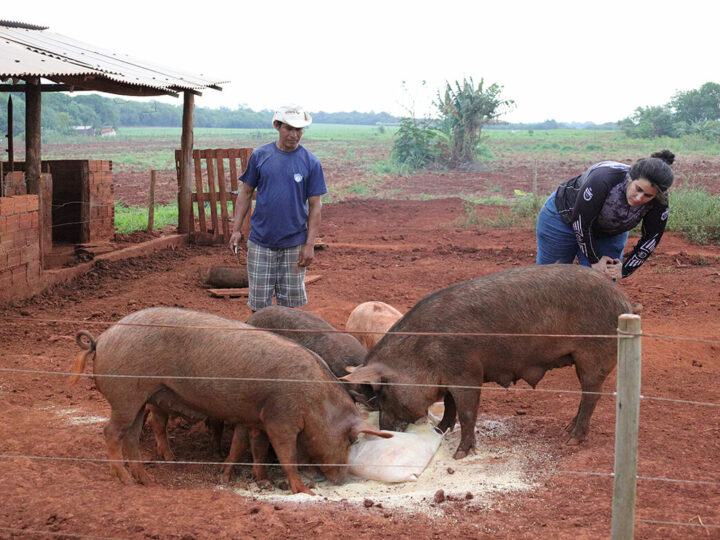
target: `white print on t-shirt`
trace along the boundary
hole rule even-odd
[[[302,174],[298,173],[295,173],[294,176],[294,180],[298,183],[302,181],[303,179],[303,178]]]
[[[587,187],[583,194],[583,197],[585,201],[589,201],[592,199],[593,195],[592,191],[590,187]]]

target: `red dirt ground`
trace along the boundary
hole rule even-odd
[[[49,531],[58,538],[80,536],[133,538],[344,538],[410,537],[417,538],[594,538],[610,536],[612,477],[570,474],[569,471],[613,472],[615,399],[603,396],[596,411],[588,440],[577,448],[562,445],[563,428],[576,412],[578,396],[571,394],[487,390],[480,403],[483,416],[512,418],[511,433],[488,441],[499,448],[530,444],[548,450],[540,472],[528,461],[526,474],[535,481],[536,489],[467,500],[456,499],[403,510],[336,502],[263,502],[219,488],[219,468],[209,465],[149,465],[157,486],[124,486],[111,477],[106,463],[0,458],[0,538],[47,538],[31,531]],[[457,282],[534,261],[534,237],[528,230],[480,230],[456,226],[466,213],[459,198],[419,201],[357,200],[325,206],[321,232],[327,247],[318,253],[311,271],[324,277],[308,287],[309,309],[340,329],[354,306],[366,300],[382,300],[405,312],[428,293]],[[75,354],[74,333],[84,328],[97,334],[105,327],[94,322],[114,321],[133,311],[150,306],[180,306],[244,320],[250,315],[243,299],[212,299],[198,277],[207,266],[235,262],[227,248],[187,246],[132,260],[103,264],[70,284],[0,310],[0,367],[68,372]],[[719,538],[719,529],[703,528],[702,524],[720,525],[720,416],[716,407],[644,399],[641,404],[639,476],[713,482],[709,484],[639,480],[636,538]],[[68,415],[107,416],[110,408],[88,378],[69,389],[63,376],[4,372],[0,378],[0,454],[9,455],[106,458],[102,423],[72,424]],[[716,340],[720,338],[720,247],[695,246],[669,233],[650,262],[620,285],[636,303],[641,301],[644,332]],[[720,344],[643,339],[643,395],[720,404]],[[179,460],[213,461],[204,431],[175,425],[173,446]],[[551,371],[538,388],[578,390],[575,372],[567,368]],[[146,427],[143,437],[143,455],[152,460],[152,436]],[[656,524],[639,520],[690,523],[697,527]],[[615,374],[606,382],[605,391],[615,390]],[[248,473],[242,471],[238,484],[251,482]]]

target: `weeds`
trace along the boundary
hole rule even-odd
[[[475,204],[471,202],[467,201],[463,201],[463,207],[466,213],[466,214],[463,218],[459,218],[456,222],[456,227],[467,228],[476,227],[479,222],[479,217],[477,213],[477,209]]]
[[[361,195],[368,195],[370,190],[367,184],[360,182],[356,182],[347,188],[347,191],[354,194]]]
[[[702,244],[720,244],[720,195],[710,193],[702,189],[690,188],[680,188],[670,193],[670,210],[667,227],[668,230],[680,233],[691,242]]]
[[[698,266],[707,266],[713,263],[711,261],[708,257],[706,257],[700,254],[699,254],[692,256],[689,261],[691,265]]]

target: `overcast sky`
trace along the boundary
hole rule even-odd
[[[157,0],[87,1],[32,0],[5,5],[0,18],[48,26],[51,31],[180,70],[230,81],[222,92],[207,90],[196,101],[196,106],[265,109],[296,102],[310,111],[384,111],[401,116],[411,107],[420,115],[430,110],[435,92],[446,84],[470,76],[503,86],[503,97],[515,100],[516,107],[502,118],[509,121],[615,121],[631,114],[637,106],[664,105],[676,91],[696,88],[707,81],[720,82],[720,68],[717,61],[720,4],[705,1],[625,0],[584,1],[456,0],[364,0],[360,2],[297,0],[216,1],[174,2]],[[172,98],[160,98],[171,103],[182,103]]]

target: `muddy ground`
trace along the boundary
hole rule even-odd
[[[366,491],[361,503],[351,497],[294,497],[276,485],[273,499],[257,490],[247,470],[241,470],[233,486],[222,486],[215,465],[152,464],[147,467],[158,483],[152,486],[124,486],[110,476],[107,463],[50,458],[106,458],[102,427],[110,408],[88,378],[69,389],[64,376],[2,371],[0,387],[0,538],[46,538],[39,530],[60,538],[77,536],[133,538],[303,538],[307,537],[588,538],[608,537],[610,531],[615,407],[613,396],[603,396],[594,415],[589,440],[576,447],[563,445],[563,428],[574,416],[579,398],[576,394],[532,391],[523,382],[508,391],[489,384],[481,400],[478,431],[480,467],[474,468],[466,486],[459,487],[446,468],[437,472],[435,490],[445,489],[446,500],[437,503],[432,495],[390,505]],[[718,538],[720,521],[720,411],[720,247],[694,246],[675,234],[667,234],[650,262],[620,285],[635,302],[643,303],[642,326],[646,333],[712,340],[716,343],[643,338],[643,396],[712,403],[716,406],[646,399],[640,404],[639,475],[636,538]],[[342,330],[350,310],[363,301],[382,300],[405,312],[429,292],[467,279],[534,262],[534,234],[526,229],[496,230],[463,225],[468,215],[462,200],[445,195],[463,185],[478,192],[478,175],[466,180],[443,179],[445,189],[436,191],[437,177],[397,179],[407,193],[426,193],[442,197],[428,200],[351,200],[324,206],[321,232],[325,245],[310,271],[323,277],[308,287],[308,309]],[[77,349],[73,334],[83,328],[98,334],[106,325],[133,311],[150,306],[180,306],[244,320],[250,315],[244,300],[211,298],[199,276],[210,265],[237,264],[227,248],[188,246],[132,260],[101,264],[74,282],[0,310],[0,368],[68,372]],[[191,427],[177,421],[171,428],[171,439],[178,461],[214,461],[203,425]],[[565,368],[548,373],[538,390],[580,389],[573,369]],[[486,474],[495,469],[516,472],[524,487],[496,483],[492,489],[481,489]],[[142,440],[144,457],[154,459],[151,432],[146,427]],[[615,390],[614,372],[604,386],[607,393]],[[480,216],[497,212],[496,207],[479,207]],[[687,523],[683,526],[647,521]]]

